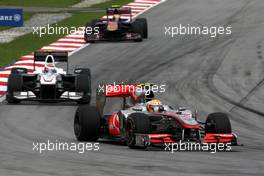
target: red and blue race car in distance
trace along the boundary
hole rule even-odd
[[[162,104],[160,100],[156,99],[153,92],[149,89],[143,89],[148,91],[137,90],[147,85],[105,85],[103,91],[97,91],[96,106],[80,106],[76,112],[74,122],[74,130],[77,140],[82,141],[96,141],[100,138],[108,139],[116,141],[123,141],[131,148],[145,148],[151,145],[159,144],[164,145],[165,143],[190,142],[205,144],[203,143],[229,143],[233,145],[237,145],[237,136],[232,131],[230,122],[227,114],[218,112],[209,114],[205,122],[200,122],[192,111],[186,108],[181,108],[175,109],[168,105]],[[110,113],[106,113],[108,107],[117,108]],[[116,106],[118,101],[121,102],[122,107]]]
[[[84,34],[84,38],[86,42],[93,43],[96,41],[131,41],[140,42],[144,39],[148,38],[148,30],[147,19],[143,18],[139,18],[135,19],[132,18],[132,12],[130,7],[120,7],[114,6],[106,9],[106,16],[100,19],[92,20],[92,22],[88,22],[86,25]]]

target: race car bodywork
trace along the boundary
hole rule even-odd
[[[226,114],[222,113],[215,113],[209,114],[205,122],[200,122],[191,110],[184,108],[175,109],[168,105],[164,105],[156,112],[148,112],[146,105],[146,98],[135,89],[142,85],[130,85],[130,89],[119,89],[127,85],[118,85],[118,89],[111,88],[111,84],[108,91],[97,93],[97,107],[87,106],[82,106],[77,109],[75,116],[74,127],[75,135],[78,140],[96,140],[99,138],[103,138],[121,141],[125,141],[130,148],[145,148],[150,145],[163,145],[166,143],[176,143],[180,141],[183,141],[199,143],[224,143],[237,144],[237,136],[232,132],[230,122]],[[111,114],[104,114],[104,108],[106,100],[115,97],[120,97],[123,101],[123,108],[114,112]],[[153,93],[152,96],[154,98]]]
[[[85,30],[84,37],[86,42],[88,42],[92,43],[96,41],[126,41],[130,40],[138,42],[140,42],[144,39],[148,38],[148,31],[147,20],[144,18],[139,18],[134,20],[132,19],[132,15],[131,8],[127,7],[117,8],[119,7],[113,7],[111,8],[107,8],[106,11],[106,19],[100,19],[94,20],[90,23],[87,23]],[[125,16],[126,18],[123,17]]]
[[[6,99],[8,103],[18,103],[24,100],[31,101],[55,102],[60,101],[75,101],[81,104],[90,102],[91,90],[91,82],[90,84],[91,77],[90,70],[86,68],[79,68],[75,69],[73,74],[68,74],[68,52],[38,51],[34,53],[34,72],[28,73],[27,69],[18,67],[12,68],[11,73],[9,76],[8,81]],[[67,71],[65,71],[61,68],[56,67],[55,64],[58,62],[67,62]],[[44,67],[39,68],[35,68],[36,62],[45,62]]]

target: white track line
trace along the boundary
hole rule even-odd
[[[10,71],[0,71],[0,74],[10,74]]]
[[[59,39],[58,42],[66,42],[64,41],[69,42],[84,42],[84,40],[82,39],[77,39],[65,38],[61,38],[63,39]]]
[[[7,82],[7,78],[4,78],[0,77],[0,82]],[[0,89],[3,87],[7,87],[5,86],[0,86]],[[2,90],[0,90],[0,91],[1,91]]]
[[[0,89],[0,91],[6,91],[7,90],[6,86],[1,86]]]
[[[4,101],[6,99],[6,95],[2,95],[4,96],[0,96],[0,103]]]
[[[41,48],[43,50],[51,50],[66,51],[70,51],[68,50],[73,51],[76,49],[78,48],[76,47],[66,47],[68,48],[62,47],[49,46],[46,46]]]

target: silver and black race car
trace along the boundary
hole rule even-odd
[[[6,95],[6,99],[8,103],[18,103],[24,100],[31,101],[53,102],[62,101],[75,101],[80,104],[86,104],[90,102],[91,90],[91,76],[90,69],[86,68],[79,68],[75,69],[73,74],[68,74],[68,52],[38,51],[34,53],[34,72],[28,72],[27,68],[22,68],[16,67],[12,68],[11,73],[8,78],[7,91]],[[61,68],[56,67],[57,62],[67,62],[67,71],[65,71]],[[36,62],[44,62],[44,67],[35,68]]]
[[[225,145],[237,145],[237,136],[232,131],[231,124],[227,114],[219,112],[212,113],[208,115],[205,122],[202,122],[197,119],[197,114],[186,108],[180,108],[174,109],[172,106],[164,104],[159,100],[154,98],[153,94],[147,94],[141,91],[136,91],[143,85],[107,85],[104,90],[97,93],[96,106],[80,106],[76,111],[74,123],[74,130],[77,140],[82,141],[95,141],[99,138],[109,139],[112,140],[126,142],[130,148],[145,148],[151,145],[163,145],[167,143],[188,142],[205,144],[208,143],[221,143]],[[110,113],[107,113],[107,103],[113,108],[119,98],[122,109],[119,105],[115,110],[111,110]]]
[[[147,19],[143,18],[138,18],[134,20],[132,19],[132,15],[131,8],[127,7],[123,7],[119,8],[117,7],[113,7],[111,8],[107,8],[106,13],[106,18],[98,19],[94,20],[90,23],[87,23],[87,24],[85,29],[84,38],[86,42],[94,43],[96,41],[126,41],[131,40],[136,42],[140,42],[144,39],[148,38],[148,32]]]

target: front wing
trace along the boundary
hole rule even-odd
[[[142,38],[140,34],[132,33],[127,33],[124,37],[120,36],[119,38],[119,36],[109,37],[104,37],[103,35],[99,35],[93,34],[95,35],[89,35],[89,38],[84,39],[88,42],[103,41],[131,41],[143,39]]]
[[[42,98],[38,96],[37,96],[31,91],[27,91],[25,92],[16,92],[14,96],[14,98],[19,99],[17,100],[34,101],[40,101],[38,102],[45,101],[51,101],[58,102],[73,101],[77,101],[83,98],[83,95],[79,94],[81,93],[73,92],[65,92],[58,98]]]
[[[153,144],[162,145],[166,144],[167,143],[176,143],[180,142],[174,139],[172,134],[142,134],[136,133],[135,135],[136,141],[136,145],[139,146],[149,146]],[[233,133],[229,133],[231,134],[205,134],[202,143],[230,143],[233,145],[237,145],[237,135]]]

